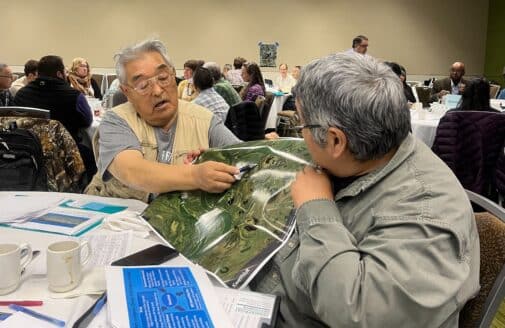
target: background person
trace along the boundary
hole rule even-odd
[[[37,77],[37,71],[38,61],[36,60],[31,59],[26,62],[24,66],[24,76],[19,78],[15,81],[12,84],[10,91],[13,97],[15,96],[18,90],[25,86],[32,81],[34,81]]]
[[[68,80],[71,86],[86,96],[93,97],[102,100],[102,95],[100,89],[96,81],[92,79],[89,64],[84,58],[77,57],[73,59],[71,68],[68,74]]]
[[[256,63],[252,62],[246,62],[242,67],[242,79],[248,84],[241,90],[240,94],[243,101],[255,101],[258,96],[265,96],[265,86],[263,78],[261,71],[259,67]]]
[[[9,89],[10,89],[13,81],[13,77],[11,68],[7,64],[0,63],[0,107],[5,106],[12,106],[13,97]]]
[[[191,59],[184,63],[184,80],[178,84],[178,97],[183,100],[190,101],[196,98],[197,92],[194,86],[193,81],[193,74],[196,69],[204,64],[204,61],[200,60],[195,60]]]

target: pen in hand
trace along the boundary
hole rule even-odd
[[[239,168],[239,173],[235,175],[234,176],[236,180],[241,180],[242,175],[250,171],[256,167],[258,165],[256,164],[247,164]]]

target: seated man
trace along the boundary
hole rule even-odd
[[[92,150],[87,146],[81,136],[81,130],[90,126],[93,121],[93,115],[85,97],[78,91],[72,88],[66,81],[65,67],[62,58],[58,56],[49,55],[45,56],[40,59],[37,67],[38,73],[38,77],[27,85],[19,90],[14,98],[13,105],[18,106],[40,108],[50,110],[50,118],[61,122],[72,136],[75,140],[82,158],[86,167],[86,171],[89,179],[96,173],[96,166]]]
[[[7,64],[0,63],[0,106],[12,106],[13,97],[9,89],[12,85],[13,77],[11,69]]]
[[[209,70],[214,80],[214,85],[213,87],[217,93],[221,95],[230,107],[235,105],[242,101],[241,97],[228,80],[227,80],[222,76],[220,68],[218,64],[214,62],[207,62],[202,66]]]
[[[24,71],[25,75],[24,76],[19,78],[15,81],[12,84],[10,91],[13,96],[15,96],[18,90],[25,86],[32,81],[34,81],[37,77],[38,61],[36,60],[31,59],[26,62],[24,66]]]
[[[308,167],[298,173],[290,191],[296,208],[296,228],[290,240],[271,260],[250,285],[253,290],[282,295],[279,327],[458,327],[459,312],[467,300],[479,291],[479,238],[472,209],[463,189],[449,168],[424,145],[409,133],[410,117],[401,82],[389,68],[371,57],[354,54],[336,54],[314,61],[305,67],[295,89],[297,108],[303,125],[302,134],[315,164],[321,168]]]
[[[288,74],[288,68],[287,64],[284,64],[284,63],[279,65],[279,74],[274,80],[274,88],[278,90],[286,93],[290,93],[292,88],[296,85],[296,80],[292,76]]]
[[[222,96],[213,88],[214,80],[209,69],[202,67],[198,67],[194,73],[193,77],[193,81],[195,88],[198,92],[198,96],[192,101],[193,103],[204,107],[211,111],[214,115],[221,119],[222,123],[226,121],[227,114],[230,107]]]
[[[431,101],[437,101],[447,94],[461,95],[463,92],[468,81],[463,78],[465,71],[465,67],[464,63],[460,62],[456,62],[452,64],[449,77],[435,81],[432,88],[431,93]]]
[[[147,202],[151,193],[159,193],[177,190],[201,189],[210,192],[221,192],[230,187],[235,180],[233,175],[239,173],[236,167],[211,161],[196,165],[182,165],[186,152],[200,148],[217,147],[240,142],[210,111],[198,105],[178,99],[176,82],[171,63],[167,57],[164,45],[158,40],[148,40],[124,49],[116,57],[116,69],[121,89],[129,101],[108,111],[102,120],[98,130],[99,140],[94,151],[98,150],[98,171],[85,193],[104,196],[139,199]]]

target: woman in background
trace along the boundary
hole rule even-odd
[[[406,81],[407,81],[407,76],[406,69],[402,66],[400,65],[401,72],[400,79],[402,82],[404,89],[404,93],[406,97],[408,102],[415,103],[416,101],[412,88]]]
[[[393,72],[399,77],[402,83],[404,91],[405,98],[406,98],[408,102],[413,103],[417,102],[416,101],[415,97],[411,88],[406,82],[406,72],[405,68],[397,63],[393,62],[387,62],[387,61],[383,63],[390,67]]]
[[[490,106],[490,85],[488,81],[484,78],[477,78],[467,83],[457,108],[453,110],[483,111],[500,112]]]
[[[242,77],[244,81],[248,83],[245,87],[241,90],[240,95],[243,101],[255,101],[258,96],[265,96],[265,86],[263,78],[259,67],[256,63],[252,62],[245,62],[242,67]]]
[[[231,64],[225,64],[222,69],[222,74],[224,78],[228,80],[228,72],[232,70],[232,68]]]
[[[86,96],[95,97],[93,98],[102,99],[100,88],[95,80],[91,78],[91,74],[89,65],[85,58],[78,57],[72,60],[72,66],[68,75],[68,80],[72,87],[80,92]]]
[[[183,100],[190,101],[196,98],[197,92],[194,86],[193,81],[193,74],[199,66],[203,66],[204,62],[203,60],[196,60],[192,59],[184,62],[184,80],[179,83],[178,88],[178,98]]]

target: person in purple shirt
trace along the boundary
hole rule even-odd
[[[255,101],[258,96],[265,96],[265,87],[263,78],[259,67],[256,63],[252,62],[246,62],[242,67],[242,77],[244,81],[248,83],[245,87],[241,90],[240,95],[243,101]]]

